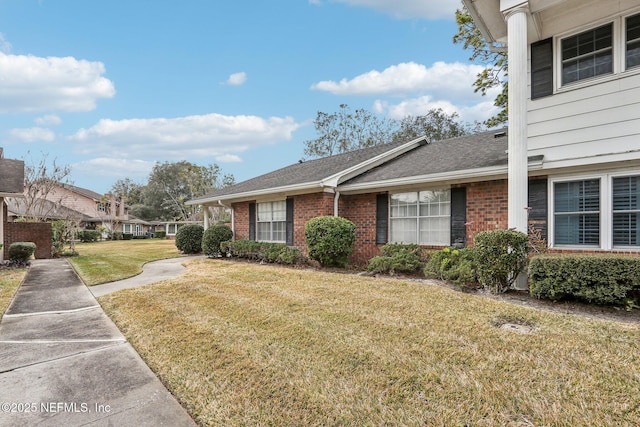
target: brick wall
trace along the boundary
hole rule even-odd
[[[305,224],[311,219],[320,216],[331,216],[334,212],[334,193],[316,193],[294,196],[294,247],[299,248],[306,257],[307,251],[304,233]]]
[[[366,265],[371,258],[380,255],[380,245],[376,245],[376,199],[377,193],[368,193],[370,194],[355,195],[351,196],[343,195],[339,200],[339,212],[341,216],[353,222],[356,226],[356,241],[353,254],[351,260],[354,264],[361,265]]]
[[[481,231],[484,231],[508,228],[508,189],[507,180],[494,180],[496,181],[478,182],[465,184],[467,195],[467,246],[473,246],[475,234]]]
[[[5,235],[4,240],[4,259],[8,259],[8,250],[10,245],[15,242],[32,242],[36,244],[35,259],[47,259],[51,258],[52,240],[52,231],[50,223],[9,222],[4,222]]]
[[[238,240],[249,239],[249,202],[234,203],[232,207],[234,210],[234,239]]]

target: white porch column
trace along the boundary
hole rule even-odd
[[[528,213],[526,209],[528,205],[528,167],[527,144],[527,53],[528,49],[527,34],[527,23],[528,3],[525,3],[505,12],[508,28],[508,55],[509,69],[508,118],[509,122],[508,137],[508,226],[522,232],[527,233],[528,227]]]
[[[203,213],[204,225],[204,229],[206,230],[209,228],[210,224],[210,213],[208,208],[206,205],[202,205]]]

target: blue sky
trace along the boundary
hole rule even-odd
[[[493,96],[483,97],[473,92],[472,83],[481,67],[468,62],[469,53],[451,42],[457,29],[453,12],[461,6],[459,0],[278,0],[274,1],[166,0],[0,0],[0,143],[7,157],[34,163],[44,157],[72,167],[71,181],[76,185],[105,194],[117,180],[128,177],[143,184],[155,162],[186,160],[201,165],[215,163],[241,181],[296,162],[303,157],[304,141],[316,137],[312,122],[318,111],[335,112],[342,103],[392,118],[423,114],[433,107],[457,113],[466,121],[484,120],[494,114]]]

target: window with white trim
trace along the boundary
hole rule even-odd
[[[553,247],[589,247],[607,250],[622,248],[640,249],[640,175],[630,175],[618,172],[612,172],[603,174],[565,179],[550,180],[550,202],[553,209],[550,219],[551,234],[550,241]]]
[[[640,13],[626,18],[625,23],[625,40],[626,44],[625,49],[626,54],[625,57],[626,70],[640,65]]]
[[[554,221],[555,226],[554,237],[555,245],[588,245],[599,246],[600,242],[600,179],[591,179],[582,181],[560,182],[554,184]]]
[[[398,243],[415,243],[423,245],[434,245],[441,246],[450,244],[451,226],[451,194],[449,189],[391,194],[389,206],[390,210],[390,241]]]
[[[257,240],[268,242],[286,242],[286,201],[280,201],[257,203]]]
[[[562,59],[562,85],[585,79],[607,74],[613,73],[613,24],[610,23],[594,29],[586,31],[576,35],[562,39],[561,43]]]
[[[613,233],[613,246],[640,246],[640,177],[634,176],[632,177],[614,177],[612,180],[612,203],[613,217],[612,221]]]
[[[123,232],[124,233],[131,233],[132,227],[131,229],[132,225],[130,224],[122,224]]]

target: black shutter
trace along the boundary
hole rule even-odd
[[[256,240],[256,204],[254,203],[249,203],[249,240]]]
[[[451,188],[451,245],[465,247],[466,243],[466,189],[465,187]]]
[[[376,244],[386,244],[388,240],[388,224],[389,220],[388,203],[388,196],[386,193],[377,195],[376,200]]]
[[[531,45],[531,99],[534,99],[551,95],[553,94],[553,40],[550,38],[538,42]]]
[[[294,246],[294,220],[293,222],[294,214],[294,199],[289,197],[286,201],[286,244],[290,246]]]
[[[529,180],[528,191],[528,205],[530,208],[528,218],[530,221],[534,221],[534,227],[539,230],[543,239],[547,239],[548,204],[548,183],[546,178],[542,179]]]

